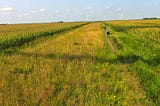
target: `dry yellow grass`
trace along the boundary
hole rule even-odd
[[[103,41],[100,39],[102,32],[103,34],[102,30],[96,29],[91,29],[93,27],[91,26],[98,27],[101,25],[99,24],[91,24],[89,25],[83,27],[83,28],[75,30],[58,37],[53,40],[54,39],[46,40],[48,41],[44,43],[37,46],[39,47],[35,48],[28,48],[24,51],[27,52],[44,54],[45,55],[46,53],[49,54],[53,53],[58,54],[68,54],[72,55],[83,54],[87,52],[88,54],[92,54],[95,53],[95,49],[97,49],[97,47],[103,47]],[[88,29],[89,27],[90,29]]]
[[[69,87],[64,83],[62,87],[62,91],[57,95],[56,88],[57,90],[57,84],[61,84],[60,80],[63,80],[63,76],[71,85],[79,86],[85,82],[83,81],[85,76],[82,75],[86,72],[83,72],[85,68],[81,68],[79,67],[84,67],[87,61],[77,62],[82,58],[88,58],[85,56],[89,55],[92,56],[96,55],[96,49],[104,47],[103,41],[100,36],[103,31],[99,29],[100,24],[92,24],[73,31],[67,33],[54,38],[48,39],[47,42],[43,42],[43,43],[30,48],[22,49],[18,52],[12,55],[2,57],[0,62],[1,66],[1,76],[2,74],[1,80],[6,82],[5,84],[6,90],[4,87],[3,97],[3,101],[5,101],[5,104],[20,104],[29,103],[33,104],[37,103],[42,104],[47,104],[48,98],[52,97],[57,96],[54,101],[54,104],[56,101],[62,103],[68,98],[66,96],[68,91],[67,89],[71,90],[70,85]],[[74,67],[77,74],[81,69],[82,74],[77,80],[78,75],[73,76],[71,71]],[[93,29],[94,29],[94,33],[92,33]],[[80,70],[76,70],[78,67]],[[55,76],[54,73],[58,73]],[[8,79],[7,76],[11,76]],[[72,103],[75,98],[73,98]],[[64,74],[65,76],[60,75]],[[6,87],[11,86],[13,87]]]
[[[0,40],[11,38],[18,37],[16,36],[21,36],[25,35],[25,36],[35,33],[51,31],[61,29],[65,27],[68,27],[81,24],[83,23],[78,23],[74,22],[76,23],[56,23],[40,24],[25,24],[9,25],[0,25]]]
[[[146,96],[144,91],[141,87],[139,83],[139,79],[131,75],[133,74],[123,67],[123,64],[117,62],[116,57],[111,51],[109,46],[104,32],[101,27],[101,23],[92,23],[82,27],[66,33],[60,34],[56,36],[47,38],[43,40],[39,40],[33,41],[34,45],[30,45],[23,48],[18,48],[12,53],[8,55],[4,54],[0,57],[0,74],[3,77],[0,77],[0,81],[5,83],[2,88],[2,102],[6,105],[56,105],[60,106],[67,105],[129,105],[137,105],[137,106],[150,104]],[[135,80],[131,83],[129,82]],[[138,87],[133,87],[136,85]]]

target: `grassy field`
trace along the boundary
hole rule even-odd
[[[146,20],[144,21],[129,21],[117,22],[117,27],[116,29],[116,24],[114,21],[113,24],[115,25],[111,26],[112,22],[107,23],[113,30],[113,35],[111,38],[113,42],[114,45],[115,43],[117,47],[121,48],[117,50],[117,55],[120,55],[120,59],[122,63],[129,64],[128,70],[132,72],[137,74],[138,77],[139,75],[141,86],[142,84],[143,88],[150,99],[151,101],[155,103],[155,105],[160,105],[160,95],[159,97],[160,91],[160,43],[160,30],[159,26],[160,24],[160,20]],[[127,27],[129,28],[124,30],[123,29]]]
[[[38,38],[47,36],[51,36],[57,33],[59,33],[76,28],[88,23],[55,23],[53,24],[33,24],[11,25],[0,25],[0,50],[8,48],[15,46],[19,46],[27,42],[29,42]]]
[[[60,28],[56,23],[51,29],[48,24],[24,25],[26,26],[17,28],[14,24],[10,33],[7,26],[0,26],[0,35],[1,37],[0,42],[7,38],[8,39],[12,38],[13,39],[18,37],[20,33],[27,33],[27,36],[34,36],[29,29],[34,29],[35,33],[43,32],[42,35],[33,40],[24,41],[19,45],[14,45],[1,49],[0,54],[0,105],[9,106],[15,105],[16,106],[22,106],[39,105],[46,106],[50,105],[57,106],[63,106],[67,105],[75,106],[79,105],[100,106],[102,105],[107,106],[156,106],[160,105],[160,40],[160,27],[159,29],[160,21],[158,20],[138,20],[134,21],[119,21],[97,22],[93,22],[89,24],[81,23],[63,23]],[[59,32],[55,34],[50,33],[49,36],[41,36],[45,33],[51,30],[59,30],[66,27],[66,31]],[[106,37],[105,30],[101,27],[105,23],[111,31],[110,38]],[[79,26],[75,28],[67,29],[74,26]],[[6,33],[6,37],[3,37],[4,33]],[[18,30],[14,32],[14,28]]]

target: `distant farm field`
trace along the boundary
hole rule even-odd
[[[86,22],[66,23],[34,24],[10,25],[0,25],[0,105],[5,106],[35,106],[39,105],[46,106],[75,106],[79,105],[84,106],[136,106],[160,106],[160,20],[133,20],[131,21],[116,21],[96,22],[84,23]],[[106,37],[106,32],[103,27],[105,25],[110,31],[110,36]]]

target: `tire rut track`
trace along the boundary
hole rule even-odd
[[[139,98],[139,100],[146,100],[148,99],[146,95],[142,85],[141,85],[138,77],[133,73],[128,70],[128,68],[130,64],[122,64],[121,70],[120,72],[123,78],[127,84],[131,86],[132,89],[130,89],[131,94],[129,94],[129,96],[133,96],[137,95],[136,96],[135,98]],[[114,45],[110,38],[110,37],[107,36],[107,34],[106,34],[106,38],[108,42],[109,46],[111,49],[113,53],[114,54],[118,57],[116,49],[116,47],[114,47]],[[139,104],[135,103],[137,105],[143,105],[145,104],[137,103]],[[136,95],[131,95],[134,94]]]
[[[112,51],[116,56],[116,51],[115,47],[114,47],[112,42],[111,41],[109,37],[107,37],[107,40]]]

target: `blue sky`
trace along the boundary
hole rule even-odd
[[[127,19],[131,19],[147,17],[160,17],[160,0],[0,0],[0,23],[18,23],[43,22],[47,22],[62,21],[60,20],[67,21],[87,21],[98,20]]]

